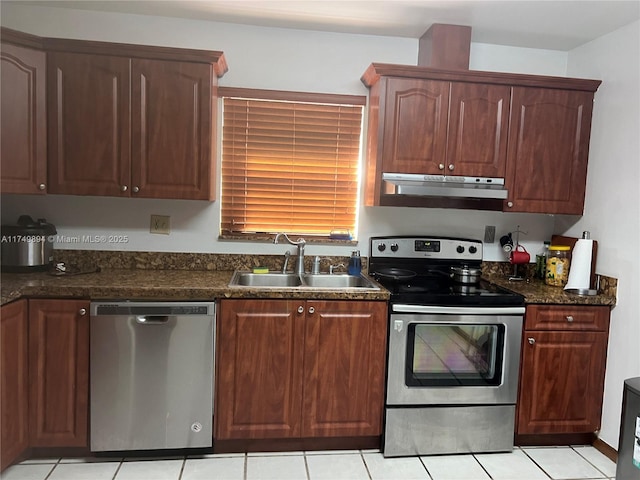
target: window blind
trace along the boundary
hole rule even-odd
[[[327,235],[335,229],[354,231],[356,222],[362,105],[355,105],[267,100],[256,98],[224,97],[223,104],[222,198],[221,228],[223,233],[283,232],[312,235]]]

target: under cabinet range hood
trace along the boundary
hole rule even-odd
[[[383,173],[382,177],[384,188],[384,193],[389,194],[407,195],[429,197],[484,199],[494,199],[503,200],[507,198],[508,192],[504,184],[504,178],[431,175],[413,174]]]

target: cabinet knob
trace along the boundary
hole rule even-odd
[[[513,202],[509,201],[508,203],[507,201],[507,207],[512,208],[513,206]]]
[[[297,310],[298,313],[300,314],[304,313],[304,308],[303,306],[299,306]]]
[[[573,316],[569,315],[570,316],[566,316],[566,317],[567,322],[571,322],[570,323],[574,321],[574,320]]]
[[[79,312],[78,312],[80,316],[82,316],[86,315],[87,312],[85,308],[83,308],[79,309]]]
[[[39,190],[45,190],[46,186],[44,183],[40,183],[38,186]]]
[[[125,185],[122,185],[120,189],[121,189],[122,192],[126,192],[128,189],[129,188]]]
[[[448,168],[451,172],[452,171],[454,170],[454,166],[453,164],[449,164]]]
[[[440,170],[444,170],[445,167],[444,164],[440,163],[438,166],[438,167]]]
[[[315,309],[312,305],[310,308],[309,306],[308,313],[311,314],[315,313]]]
[[[134,186],[132,190],[134,193],[138,193],[140,189],[139,188],[138,186]]]
[[[531,345],[533,345],[537,342],[536,341],[533,337],[529,337],[528,339],[528,343]]]

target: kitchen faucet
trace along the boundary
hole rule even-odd
[[[297,247],[297,258],[296,269],[295,274],[301,275],[305,273],[304,266],[304,249],[307,242],[302,238],[298,238],[298,241],[293,241],[288,237],[286,233],[278,233],[274,239],[274,244],[277,244],[280,237],[283,236],[288,243]]]

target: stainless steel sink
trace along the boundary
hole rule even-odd
[[[348,288],[379,290],[379,287],[372,281],[363,275],[357,276],[342,274],[306,274],[300,275],[293,273],[289,273],[271,272],[262,274],[236,270],[232,276],[229,286],[239,286],[261,288],[282,288],[287,287],[317,289],[350,289]]]
[[[301,285],[302,281],[299,275],[295,274],[284,274],[275,272],[263,274],[247,272],[235,271],[229,285],[232,286],[265,287],[295,287]]]
[[[306,274],[302,277],[304,285],[314,288],[343,288],[376,289],[380,288],[370,280],[362,275],[358,276],[342,274]]]

